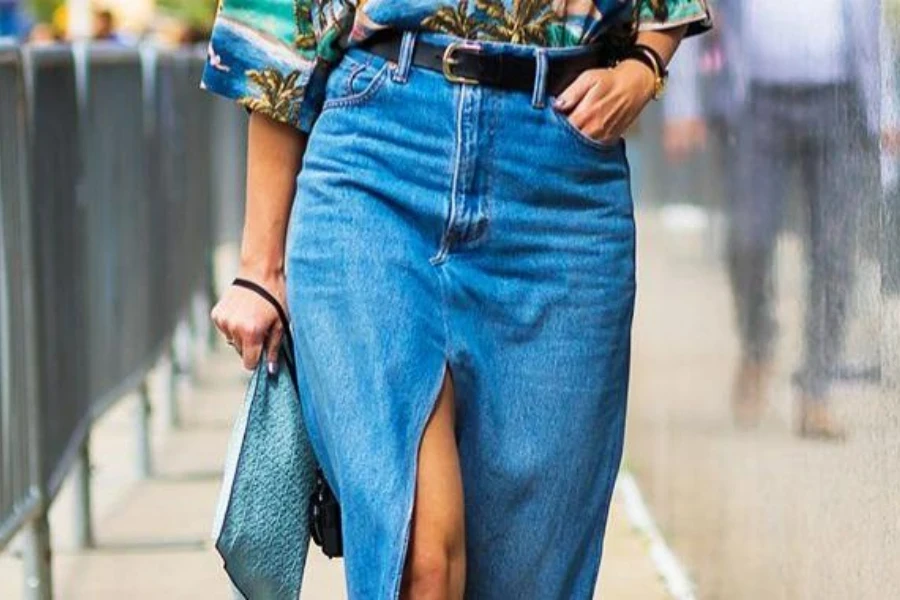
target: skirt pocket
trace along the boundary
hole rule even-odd
[[[394,68],[395,64],[363,51],[350,51],[344,55],[329,76],[326,86],[326,94],[322,109],[327,110],[345,107],[360,106],[372,100],[384,86]]]
[[[566,115],[555,110],[549,106],[546,110],[552,113],[552,120],[573,140],[593,150],[603,153],[615,153],[621,150],[622,146],[623,138],[620,138],[614,142],[608,143],[593,138],[584,133],[573,124]]]

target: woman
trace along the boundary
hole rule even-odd
[[[204,82],[207,89],[236,99],[250,111],[247,205],[240,276],[253,280],[287,303],[296,341],[300,389],[315,451],[342,506],[346,578],[351,599],[579,599],[593,596],[610,497],[622,450],[634,292],[634,225],[623,133],[664,83],[664,69],[682,37],[710,26],[705,0],[568,0],[358,0],[224,0],[215,25]],[[274,366],[280,334],[274,310],[252,292],[232,287],[215,307],[212,319],[251,369],[263,358]]]

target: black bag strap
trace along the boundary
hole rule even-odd
[[[238,277],[233,280],[232,285],[245,288],[256,293],[269,302],[276,311],[281,322],[283,334],[283,339],[286,346],[288,355],[287,360],[291,373],[294,378],[294,345],[287,314],[280,302],[267,290],[262,286],[252,281]]]

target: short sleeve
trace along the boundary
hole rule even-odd
[[[258,111],[278,121],[290,124],[308,133],[318,112],[313,83],[317,76],[319,61],[311,11],[314,0],[220,0],[212,31],[201,83],[203,89],[236,101],[250,111]]]
[[[663,30],[686,25],[689,27],[684,37],[689,37],[709,30],[712,26],[712,17],[708,4],[708,0],[636,0],[642,4],[638,13],[639,31]]]

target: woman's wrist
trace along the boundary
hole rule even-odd
[[[630,80],[634,82],[640,92],[640,99],[647,104],[653,97],[656,89],[656,75],[653,70],[644,64],[636,60],[631,59],[627,59],[617,64],[616,69],[618,70]]]
[[[266,280],[283,277],[284,273],[284,259],[283,254],[275,255],[271,254],[261,255],[248,254],[242,253],[239,263],[241,272],[245,274],[252,274],[262,279]]]

